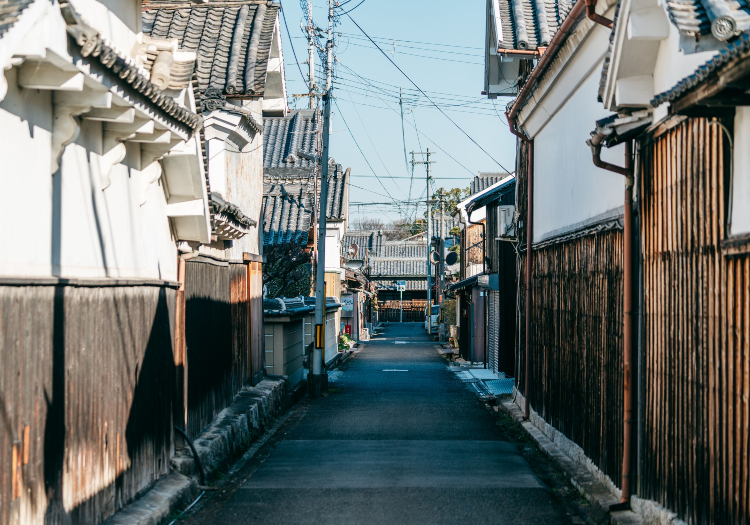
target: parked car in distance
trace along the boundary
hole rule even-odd
[[[438,326],[438,322],[440,310],[440,305],[432,305],[432,314],[431,331],[428,326],[427,307],[425,307],[424,313],[425,315],[424,328],[431,333],[437,333],[439,329]]]

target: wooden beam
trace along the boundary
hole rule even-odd
[[[47,62],[35,61],[27,61],[19,68],[18,77],[18,85],[25,89],[57,90],[68,91],[82,91],[84,87],[84,74],[78,71],[73,71],[63,70]]]

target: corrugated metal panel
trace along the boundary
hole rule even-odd
[[[722,253],[720,243],[725,237],[726,209],[731,151],[721,128],[705,119],[689,119],[643,147],[642,212],[641,230],[643,258],[645,345],[645,395],[642,470],[639,481],[639,493],[664,505],[690,523],[747,523],[750,519],[750,337],[750,258],[747,254],[731,256]]]
[[[489,290],[488,307],[488,365],[491,371],[498,372],[498,348],[499,340],[498,335],[500,322],[499,315],[499,294],[497,291]]]

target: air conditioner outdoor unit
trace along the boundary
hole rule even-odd
[[[516,236],[516,228],[513,220],[514,218],[515,207],[512,205],[506,205],[497,207],[497,233],[496,240],[513,240]]]

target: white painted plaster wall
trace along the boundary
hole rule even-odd
[[[750,107],[737,107],[736,112],[734,126],[733,179],[731,221],[730,235],[736,235],[750,233]]]
[[[670,90],[681,80],[695,72],[696,69],[707,62],[717,53],[713,51],[689,54],[684,54],[679,49],[679,32],[675,26],[670,23],[669,37],[661,42],[654,70],[654,89],[657,94]],[[654,123],[667,116],[669,104],[663,104],[654,110]]]
[[[50,175],[52,105],[50,92],[18,89],[15,69],[6,72],[9,83],[8,95],[0,104],[0,224],[0,275],[20,277],[47,277],[52,276],[72,278],[109,277],[176,280],[176,249],[165,213],[166,202],[163,190],[158,183],[148,186],[146,203],[141,205],[140,147],[128,145],[128,154],[123,162],[112,169],[110,186],[102,192],[99,165],[101,149],[101,123],[84,121],[79,138],[64,150],[60,172]]]
[[[590,136],[596,121],[610,115],[597,100],[600,67],[596,67],[578,88],[538,133],[534,140],[534,243],[543,240],[553,232],[568,228],[615,210],[623,205],[624,180],[622,176],[593,166],[591,150],[585,142]],[[602,150],[602,159],[622,166],[624,159],[624,145]]]
[[[138,41],[138,34],[142,33],[141,20],[141,0],[70,0],[72,5],[85,21],[95,28],[122,52],[131,56]]]

